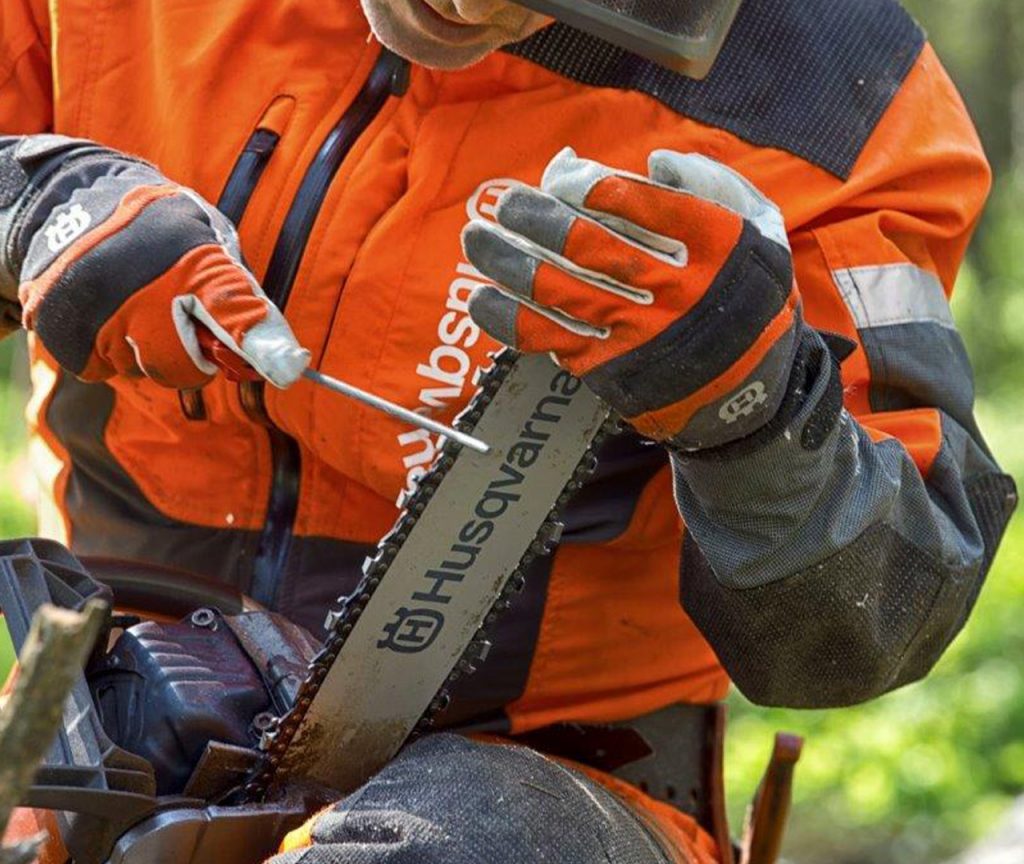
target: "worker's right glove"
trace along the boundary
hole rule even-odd
[[[703,155],[656,151],[649,158],[649,176],[641,176],[585,159],[566,148],[549,163],[540,187],[515,186],[500,197],[495,222],[476,219],[464,229],[463,240],[469,262],[497,285],[477,287],[468,304],[473,319],[493,337],[523,352],[549,353],[643,435],[684,451],[709,450],[755,434],[775,418],[788,394],[804,330],[785,225],[778,207],[737,172]]]
[[[199,387],[223,366],[201,351],[197,328],[205,325],[222,344],[273,384],[283,388],[296,381],[308,363],[309,353],[299,346],[281,312],[267,299],[242,260],[237,236],[228,219],[193,191],[173,183],[148,164],[89,142],[53,135],[0,139],[0,290],[9,311],[19,304],[23,322],[61,366],[88,382],[119,375],[146,376],[169,388]]]

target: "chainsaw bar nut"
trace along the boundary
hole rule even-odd
[[[197,628],[215,630],[217,626],[217,615],[215,611],[209,608],[200,608],[193,612],[190,619],[192,625]]]

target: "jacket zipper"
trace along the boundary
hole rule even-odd
[[[279,133],[269,129],[257,128],[251,135],[233,167],[216,206],[237,228],[245,212],[254,191],[280,139]],[[183,413],[188,420],[201,421],[207,419],[207,413],[202,388],[179,390],[179,400]]]
[[[392,95],[401,96],[408,86],[408,62],[384,48],[358,94],[325,139],[304,176],[281,229],[263,283],[264,292],[281,309],[285,308],[312,230],[330,186],[346,156]],[[290,550],[300,491],[301,457],[297,442],[273,424],[265,408],[263,383],[246,382],[240,385],[241,402],[250,416],[266,425],[271,444],[272,476],[266,518],[257,549],[249,592],[252,598],[270,608],[274,608]]]

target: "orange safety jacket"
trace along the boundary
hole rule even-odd
[[[946,300],[990,184],[988,167],[964,107],[918,27],[891,0],[747,0],[712,75],[700,83],[678,77],[558,24],[463,71],[440,72],[399,62],[371,38],[357,0],[159,0],[5,0],[0,8],[0,133],[54,132],[91,139],[150,161],[173,180],[196,189],[237,222],[246,259],[322,371],[449,422],[472,395],[474,377],[495,345],[467,315],[466,297],[483,280],[462,255],[459,234],[469,218],[490,213],[501,190],[516,181],[537,184],[550,157],[567,144],[585,157],[641,173],[653,149],[702,152],[740,171],[777,203],[785,215],[808,323],[850,341],[841,369],[845,405],[875,440],[897,439],[926,479],[942,446],[947,413],[972,430],[970,374],[960,345],[939,365],[923,348],[953,339]],[[301,381],[285,392],[219,379],[189,400],[143,379],[83,385],[33,351],[32,456],[42,482],[41,529],[79,553],[154,563],[217,578],[317,629],[329,602],[354,587],[364,555],[396,518],[396,502],[431,462],[437,441],[386,416]],[[568,510],[565,536],[554,557],[532,569],[524,594],[498,625],[487,669],[458,692],[451,719],[486,721],[520,732],[559,720],[602,721],[630,717],[676,701],[707,702],[724,697],[728,676],[680,603],[682,524],[673,500],[666,452],[626,434],[607,445],[597,474]]]

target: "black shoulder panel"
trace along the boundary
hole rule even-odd
[[[558,22],[506,50],[580,83],[643,92],[683,115],[727,131],[751,143],[785,150],[842,178],[847,178],[869,137],[921,52],[926,37],[913,20],[894,0],[746,0],[710,76],[701,81],[691,80]]]

